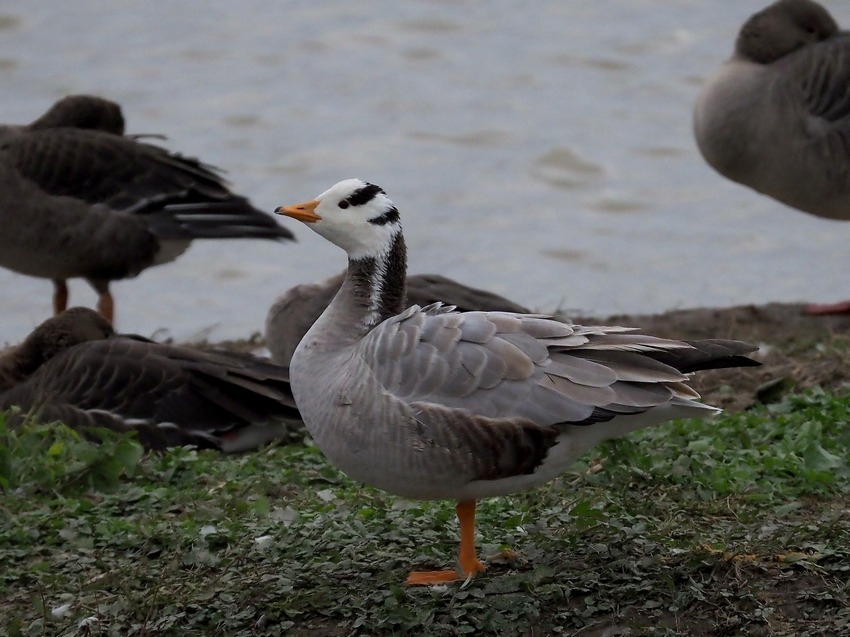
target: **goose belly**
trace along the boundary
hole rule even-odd
[[[334,401],[318,401],[305,396],[293,381],[293,392],[307,429],[318,446],[332,464],[355,480],[400,496],[417,499],[451,499],[460,487],[473,479],[470,463],[465,462],[463,450],[449,448],[423,433],[414,417],[397,407],[391,398],[378,394],[368,403],[369,409],[361,410],[342,392],[338,392]]]

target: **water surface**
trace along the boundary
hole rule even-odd
[[[64,94],[85,92],[103,95],[122,103],[130,133],[166,133],[168,147],[225,168],[234,188],[265,209],[309,199],[341,179],[358,176],[383,186],[402,212],[413,272],[436,272],[501,293],[536,309],[602,314],[773,301],[838,300],[850,295],[846,264],[850,225],[804,215],[717,176],[700,158],[691,133],[691,108],[702,80],[729,54],[740,23],[767,2],[718,3],[693,0],[612,0],[592,2],[456,2],[447,0],[282,2],[267,0],[149,3],[103,0],[63,3],[40,1],[0,5],[0,80],[5,88],[0,113],[4,122],[29,122]],[[344,253],[288,218],[300,241],[287,245],[256,241],[198,242],[178,261],[114,285],[119,330],[186,339],[208,332],[212,339],[244,337],[262,328],[266,310],[277,294],[294,284],[324,278],[344,268]],[[50,313],[50,282],[0,271],[0,342],[16,341]],[[81,280],[71,283],[72,302],[94,305],[94,295]],[[850,24],[850,8],[836,0],[824,3],[841,24]]]

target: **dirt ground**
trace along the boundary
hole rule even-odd
[[[825,389],[836,389],[850,384],[850,315],[820,316],[805,315],[803,304],[772,303],[765,305],[750,305],[727,308],[714,308],[679,310],[656,315],[618,315],[604,318],[574,317],[576,323],[600,322],[640,327],[646,333],[680,339],[713,338],[730,338],[758,345],[760,349],[753,357],[762,362],[762,367],[707,371],[698,373],[691,384],[702,396],[705,402],[732,410],[745,409],[756,402],[772,402],[786,392],[819,386]]]

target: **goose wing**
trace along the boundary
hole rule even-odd
[[[609,419],[620,413],[638,413],[673,400],[692,400],[698,396],[683,384],[687,376],[675,366],[677,360],[687,361],[689,371],[722,357],[739,359],[752,347],[730,341],[712,352],[704,353],[694,344],[638,334],[627,328],[570,325],[542,315],[495,312],[455,312],[438,305],[422,308],[415,306],[377,326],[362,342],[359,353],[384,389],[407,403],[426,402],[463,410],[477,416],[494,418],[517,417],[545,426],[560,423],[590,423]]]
[[[850,186],[850,177],[845,159],[850,155],[850,34],[842,34],[817,44],[805,47],[794,54],[781,59],[775,63],[778,72],[777,99],[799,110],[802,121],[803,146],[800,150],[813,151],[824,160],[841,158],[841,161],[823,161],[823,167],[832,181],[838,176]]]
[[[23,177],[48,194],[75,198],[91,204],[102,203],[115,210],[145,215],[158,235],[165,238],[221,238],[236,237],[292,239],[291,232],[277,224],[271,216],[253,207],[245,197],[232,193],[219,170],[196,159],[177,154],[155,145],[101,131],[67,127],[34,130],[0,140],[0,149],[6,161]]]
[[[52,194],[70,196],[92,203],[105,203],[116,209],[129,209],[149,199],[151,204],[177,203],[201,197],[223,199],[230,194],[224,181],[213,169],[197,160],[180,156],[157,146],[98,131],[74,128],[51,128],[33,131],[4,141],[2,148],[21,174]]]

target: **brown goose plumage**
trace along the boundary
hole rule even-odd
[[[153,342],[140,336],[115,334],[107,320],[88,308],[71,308],[39,325],[21,344],[0,353],[0,411],[16,407],[15,423],[32,416],[43,422],[60,421],[84,434],[99,426],[122,432],[134,430],[143,446],[153,449],[189,444],[231,452],[248,450],[302,428],[300,418],[291,393],[286,368],[248,354],[225,351],[205,351]]]
[[[289,365],[293,352],[302,338],[323,312],[338,291],[345,278],[345,271],[319,283],[294,286],[278,297],[268,312],[265,325],[265,340],[273,361],[282,365]],[[492,292],[470,287],[443,276],[434,274],[409,275],[406,285],[406,304],[423,306],[438,302],[454,306],[459,311],[503,311],[527,313],[528,309]]]
[[[121,134],[124,122],[117,104],[95,98],[77,96],[59,104],[29,126],[0,128],[0,265],[26,275],[53,279],[55,285],[54,313],[67,307],[67,278],[84,277],[99,294],[98,308],[111,321],[114,309],[109,284],[114,280],[135,276],[148,267],[176,259],[195,238],[235,238],[292,239],[291,232],[277,224],[271,216],[253,207],[245,197],[232,193],[217,170],[201,162]]]
[[[686,385],[686,374],[708,368],[757,365],[745,355],[757,348],[741,342],[721,340],[685,342],[638,334],[621,327],[572,325],[541,315],[505,312],[456,312],[440,305],[405,308],[406,250],[398,211],[382,189],[354,178],[337,184],[310,202],[277,210],[300,221],[348,252],[348,269],[341,289],[295,350],[290,366],[292,390],[308,431],[329,460],[353,478],[409,498],[456,500],[461,529],[459,576],[469,578],[485,568],[476,557],[474,542],[475,500],[525,490],[555,478],[584,453],[599,442],[677,417],[704,417],[718,411],[695,400],[699,396]],[[411,574],[409,584],[431,584],[458,579],[455,570]]]
[[[123,135],[125,131],[125,122],[121,106],[110,100],[97,96],[81,94],[67,96],[57,101],[42,115],[28,125],[10,125],[0,126],[0,139],[12,134],[52,128],[71,127],[81,129],[97,130],[118,135]]]
[[[718,68],[706,82],[694,106],[694,133],[700,152],[708,164],[723,176],[806,213],[829,219],[850,221],[850,38],[850,34],[842,30],[827,10],[813,0],[778,0],[751,16],[741,27],[735,43],[733,55]],[[839,303],[810,305],[807,312],[819,314],[850,312],[850,300]]]

